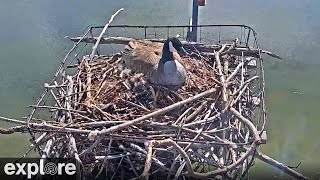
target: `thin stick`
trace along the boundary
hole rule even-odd
[[[23,125],[25,126],[17,126],[10,128],[6,129],[8,128],[1,128],[0,126],[0,134],[12,134],[17,132],[21,132],[22,133],[27,132],[27,126]]]
[[[147,151],[144,150],[144,149],[137,145],[132,143],[130,143],[129,146],[136,150],[140,152],[144,155],[147,155]],[[156,165],[165,170],[169,171],[169,170],[161,161],[154,157],[152,157],[152,159]]]
[[[232,112],[244,123],[247,125],[252,132],[254,136],[254,138],[257,144],[260,144],[261,143],[261,139],[257,130],[253,123],[249,120],[247,119],[243,116],[235,109],[231,107],[230,110]]]
[[[107,159],[108,161],[107,157],[108,157],[111,150],[111,145],[113,141],[113,140],[111,137],[109,141],[108,147],[105,158],[104,159],[102,164],[102,168],[101,166],[100,169],[96,176],[94,177],[96,178],[100,177],[99,176],[102,172],[104,168],[107,163]]]
[[[266,54],[274,58],[281,59],[283,58],[276,54],[269,51],[251,47],[235,47],[223,52],[222,53],[221,55],[227,54],[231,54],[239,56],[241,56],[242,51],[243,52],[245,56],[250,56],[258,58],[260,58],[260,56],[259,52],[262,54]],[[208,52],[212,52],[213,50],[217,50],[221,49],[221,45],[219,45],[215,44],[211,45],[200,43],[193,42],[181,41],[183,45],[186,49],[194,49],[195,46],[199,52],[200,51],[201,51],[201,55],[212,55],[212,53],[205,53]],[[134,38],[120,37],[104,37],[106,38],[102,38],[100,44],[128,44],[130,41],[135,40]],[[70,40],[74,42],[78,42],[80,41],[88,43],[96,43],[97,37],[87,37],[83,38],[79,37],[66,37]],[[154,42],[160,42],[164,43],[167,39],[146,39],[146,40]],[[233,46],[233,44],[228,44],[225,46],[229,47]]]
[[[139,176],[143,178],[141,179],[144,179],[148,177],[148,173],[151,167],[151,160],[152,148],[153,146],[166,145],[170,145],[174,147],[180,154],[184,159],[185,160],[188,171],[188,174],[192,176],[193,174],[194,176],[194,171],[193,171],[191,162],[188,156],[184,150],[184,149],[181,148],[177,143],[170,139],[165,139],[167,140],[158,140],[160,141],[153,140],[149,142],[148,150],[148,154],[149,158],[147,158],[145,164],[145,168],[141,176]]]
[[[215,92],[217,91],[215,90],[217,89],[213,88],[209,90],[187,99],[176,103],[161,109],[153,112],[141,117],[116,126],[111,127],[107,129],[99,131],[97,134],[98,135],[104,135],[109,134],[115,131],[120,130],[127,127],[148,119],[154,117],[158,116],[173,110],[184,105],[195,101],[210,95]]]
[[[253,153],[256,148],[257,145],[256,144],[252,144],[250,148],[248,149],[246,153],[245,153],[235,162],[234,163],[224,167],[225,168],[215,170],[210,172],[204,173],[193,172],[195,173],[191,175],[193,177],[202,179],[206,179],[210,177],[214,177],[216,175],[226,173],[228,171],[230,171],[236,168],[248,157]]]
[[[119,9],[116,13],[112,15],[109,21],[105,26],[99,36],[95,44],[92,49],[93,49],[90,55],[90,60],[94,60],[93,59],[95,55],[100,42],[103,36],[103,35],[106,31],[109,25],[113,20],[116,15],[123,10],[124,10],[124,8],[120,8],[122,9]]]
[[[238,64],[238,65],[230,76],[227,77],[226,82],[227,83],[232,79],[243,65],[243,63],[242,63]]]
[[[85,114],[87,113],[86,111],[82,111],[73,109],[69,109],[69,110],[66,108],[57,107],[53,106],[41,106],[33,105],[29,105],[29,107],[40,108],[48,109],[53,110],[51,109],[56,110],[54,109],[58,110],[62,110],[74,112],[79,113]]]
[[[297,179],[308,179],[308,178],[297,172],[290,168],[286,165],[277,161],[262,153],[257,151],[254,155],[255,157],[268,164],[280,170]]]
[[[1,120],[12,123],[21,124],[26,125],[27,123],[27,122],[15,119],[4,117],[0,116],[0,120]]]

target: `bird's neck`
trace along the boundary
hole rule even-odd
[[[174,59],[173,54],[174,53],[170,51],[169,48],[169,44],[167,43],[165,43],[163,47],[162,53],[162,57],[159,63],[162,63],[163,64],[168,61],[173,61]]]

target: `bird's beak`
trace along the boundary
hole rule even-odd
[[[181,48],[178,52],[178,53],[181,57],[189,55],[189,54],[182,46]]]

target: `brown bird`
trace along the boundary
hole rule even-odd
[[[186,53],[182,45],[182,44],[178,38],[168,38],[164,44],[142,40],[130,41],[123,52],[122,57],[125,63],[128,68],[135,72],[142,73],[146,76],[150,83],[158,85],[171,86],[179,86],[183,85],[186,80],[187,73],[184,66],[179,62],[182,59],[178,53]]]

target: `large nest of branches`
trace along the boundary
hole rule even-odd
[[[46,109],[52,113],[52,120],[41,121],[47,117],[33,117],[34,110],[28,121],[28,126],[17,127],[9,131],[29,131],[33,136],[34,146],[42,157],[46,158],[57,157],[62,158],[71,157],[76,159],[79,165],[79,178],[84,178],[100,177],[106,179],[141,179],[191,178],[234,178],[246,175],[252,163],[253,153],[261,142],[260,133],[256,127],[264,128],[264,116],[260,116],[258,109],[264,108],[264,95],[263,82],[257,81],[260,75],[259,60],[239,55],[240,50],[250,54],[252,50],[244,49],[237,49],[235,44],[215,45],[214,54],[203,55],[198,51],[192,52],[189,48],[190,56],[182,59],[182,63],[186,68],[188,75],[186,83],[181,87],[167,87],[152,85],[145,78],[143,74],[134,73],[125,68],[120,54],[108,56],[83,57],[76,66],[69,66],[77,69],[69,72],[68,69],[58,69],[57,74],[61,73],[61,81],[56,80],[46,85],[48,95],[55,103],[51,106],[39,103],[34,106],[37,110]]]
[[[132,120],[138,117],[148,114],[153,111],[163,108],[175,103],[194,96],[211,88],[215,87],[215,74],[209,62],[204,61],[200,61],[195,58],[183,58],[182,61],[188,73],[187,82],[181,87],[167,87],[150,84],[142,73],[133,73],[130,69],[126,69],[124,63],[121,59],[121,55],[116,55],[112,57],[102,57],[89,64],[85,59],[79,67],[78,82],[83,86],[78,88],[86,89],[92,92],[88,93],[79,94],[78,99],[79,103],[77,109],[82,110],[90,109],[94,112],[91,118],[112,121],[125,121]],[[159,118],[163,122],[173,122],[177,121],[179,117],[186,109],[182,108],[176,110],[169,115]],[[202,102],[194,102],[194,107],[198,107]],[[189,115],[192,111],[191,111],[184,115]]]
[[[125,67],[120,54],[109,56],[100,56],[90,60],[89,56],[84,56],[75,74],[66,78],[67,85],[66,92],[70,98],[66,98],[61,104],[65,103],[68,111],[56,112],[56,119],[62,123],[71,123],[67,130],[74,133],[70,142],[75,142],[68,147],[83,165],[84,177],[99,176],[111,178],[148,178],[149,176],[161,178],[190,176],[200,178],[214,177],[229,173],[227,177],[234,177],[237,173],[237,164],[246,160],[248,156],[256,147],[256,143],[260,143],[260,138],[254,124],[248,119],[258,103],[253,103],[253,97],[248,85],[257,78],[246,73],[246,62],[228,53],[233,46],[228,46],[229,49],[225,50],[227,46],[223,46],[219,52],[217,51],[215,57],[204,57],[199,54],[183,58],[182,63],[186,68],[188,75],[186,83],[181,87],[166,87],[150,84],[145,78],[143,74],[135,73]],[[60,157],[67,157],[71,155],[69,151],[60,151]],[[242,116],[239,108],[244,103],[248,110],[242,110]]]
[[[43,159],[52,158],[75,158],[77,167],[77,179],[212,179],[245,179],[252,164],[255,156],[269,163],[275,161],[257,152],[257,147],[265,141],[264,134],[266,120],[263,66],[260,57],[261,53],[267,54],[273,57],[281,58],[271,52],[248,46],[248,42],[243,47],[243,42],[236,40],[227,44],[220,44],[220,33],[219,44],[207,44],[183,41],[183,45],[189,52],[191,56],[183,58],[181,63],[185,66],[188,74],[186,83],[181,87],[169,87],[157,86],[149,83],[142,74],[134,73],[125,67],[120,53],[110,56],[95,56],[99,43],[114,44],[127,44],[134,39],[123,37],[102,37],[116,14],[123,10],[123,7],[113,15],[98,37],[93,37],[92,27],[81,37],[74,37],[69,39],[77,42],[61,63],[51,82],[45,85],[45,90],[38,100],[27,118],[27,122],[1,117],[7,121],[22,124],[8,129],[0,128],[0,134],[8,134],[16,132],[30,132],[32,144],[24,157],[34,148]],[[79,56],[85,46],[78,52],[78,46],[81,41],[95,44],[92,49],[91,55],[83,57],[79,64],[66,66]],[[276,167],[281,167],[287,173],[299,179],[307,179],[298,173],[277,163]],[[47,113],[43,113],[42,109],[48,109],[52,116],[49,121]],[[160,39],[148,39],[157,42],[165,42]],[[71,53],[76,53],[75,57],[71,57]],[[77,68],[70,72],[68,68]],[[249,42],[250,28],[247,40]],[[256,37],[254,43],[257,47]],[[51,106],[47,103],[54,102]],[[92,37],[87,36],[91,32]]]

